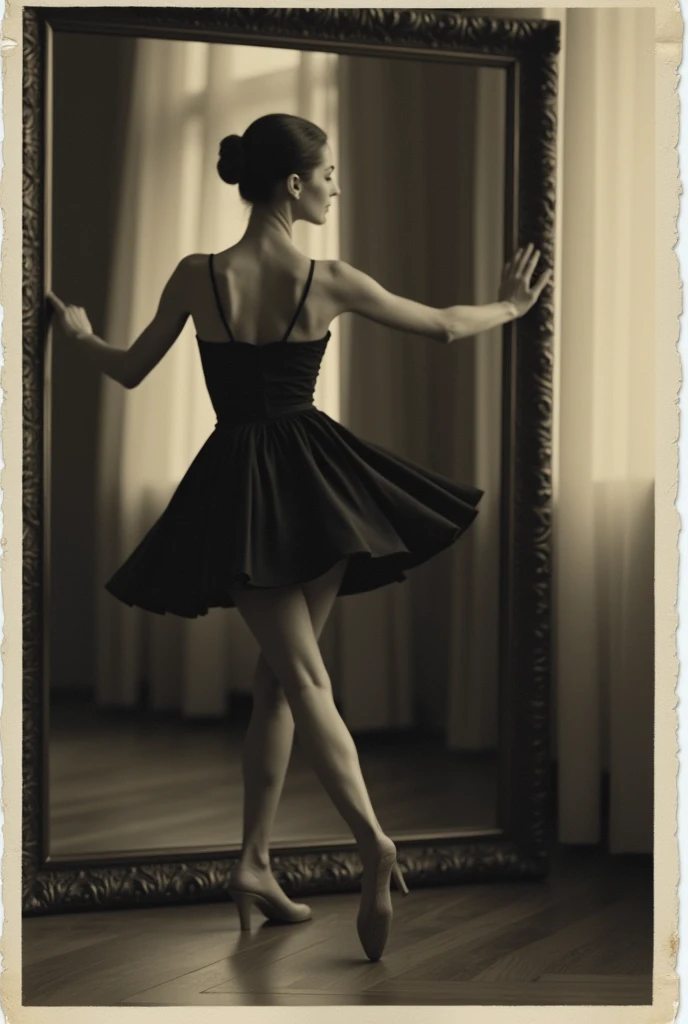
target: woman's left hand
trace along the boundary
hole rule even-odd
[[[64,304],[53,292],[48,292],[47,297],[58,317],[61,329],[68,335],[72,336],[87,335],[93,335],[93,328],[85,311],[82,307]]]
[[[538,301],[543,290],[551,278],[551,270],[547,270],[533,283],[531,279],[540,258],[540,252],[530,243],[527,247],[519,249],[511,260],[505,266],[499,293],[499,301],[509,301],[514,307],[519,317],[524,315]]]

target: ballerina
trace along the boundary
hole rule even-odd
[[[538,300],[550,277],[549,269],[532,281],[540,256],[531,244],[520,248],[505,266],[497,302],[436,308],[391,293],[368,275],[341,260],[309,260],[292,244],[292,225],[300,219],[321,226],[340,191],[326,134],[310,121],[292,115],[271,114],[254,121],[242,135],[222,139],[217,172],[252,208],[246,230],[239,242],[216,254],[191,254],[181,259],[165,286],[154,318],[129,348],[113,348],[95,334],[84,309],[47,295],[64,335],[90,363],[128,389],[140,385],[176,340],[190,316],[194,322],[205,380],[217,418],[215,429],[197,454],[160,517],[105,586],[115,598],[154,613],[196,617],[212,607],[237,608],[261,649],[253,681],[253,706],[242,757],[244,792],[242,851],[231,872],[230,889],[243,929],[249,928],[252,904],[273,920],[297,923],[311,919],[311,907],[288,898],[272,873],[269,853],[271,832],[296,731],[319,780],[354,836],[364,868],[356,930],[368,959],[381,959],[392,921],[391,879],[407,894],[394,842],[386,835],[371,804],[353,739],[336,707],[318,641],[337,596],[359,593],[406,579],[406,571],[437,554],[458,539],[476,518],[482,489],[447,478],[356,436],[313,404],[314,387],[334,319],[346,311],[447,345],[523,316]]]

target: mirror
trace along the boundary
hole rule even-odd
[[[236,190],[225,186],[214,169],[219,139],[276,110],[308,117],[327,131],[343,190],[324,226],[296,222],[295,243],[316,260],[346,259],[394,292],[434,306],[495,301],[505,256],[506,71],[501,68],[230,44],[61,33],[53,47],[53,289],[66,300],[85,307],[99,336],[118,346],[130,343],[152,318],[163,285],[179,259],[191,252],[219,251],[239,240],[249,219]],[[50,523],[50,855],[237,847],[241,840],[241,753],[258,647],[236,609],[215,609],[194,620],[121,606],[102,586],[154,522],[215,424],[191,323],[149,378],[131,391],[85,367],[58,336],[53,349]],[[457,546],[415,569],[404,583],[338,599],[321,641],[341,711],[359,744],[363,768],[381,823],[395,837],[488,830],[497,825],[497,800],[501,389],[501,329],[448,347],[352,317],[345,325],[336,320],[317,383],[316,406],[362,436],[428,468],[485,489],[479,517]],[[275,842],[287,846],[350,840],[350,834],[302,756],[296,752],[276,817]]]
[[[342,189],[323,227],[297,221],[293,240],[315,260],[345,259],[396,293],[436,307],[495,302],[504,261],[522,241],[532,241],[552,264],[557,24],[418,12],[35,8],[25,15],[26,109],[25,164],[32,168],[42,139],[47,159],[27,175],[25,301],[31,312],[48,290],[86,309],[97,335],[126,348],[152,318],[163,285],[182,255],[224,250],[242,236],[249,211],[215,172],[219,140],[272,110],[301,114],[327,131]],[[25,848],[28,854],[26,912],[56,909],[64,900],[119,904],[190,898],[169,880],[175,863],[200,864],[193,891],[223,892],[225,873],[242,840],[242,751],[258,647],[236,609],[214,609],[193,619],[124,606],[104,586],[161,514],[215,424],[191,321],[151,375],[130,391],[82,363],[44,319],[29,312],[25,345],[27,391],[43,431],[40,453],[29,422],[24,435],[28,481],[35,464],[44,496],[26,489]],[[550,444],[552,294],[550,287],[524,320],[448,346],[346,314],[335,321],[317,381],[314,404],[353,433],[427,469],[485,491],[476,520],[456,543],[385,588],[339,597],[319,639],[338,707],[353,736],[377,816],[398,846],[412,880],[472,872],[541,873],[546,867]],[[270,844],[278,871],[288,869],[292,892],[355,886],[352,837],[300,750],[298,732]],[[132,890],[127,865],[149,864],[147,892]],[[87,865],[92,889],[90,898],[74,893],[77,866]],[[43,226],[31,218],[39,189]]]

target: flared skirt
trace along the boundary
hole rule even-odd
[[[315,407],[273,419],[217,426],[195,457],[160,516],[105,586],[119,601],[154,612],[191,618],[207,614],[210,607],[234,607],[234,587],[269,588],[297,584],[316,579],[345,557],[346,566],[339,590],[340,596],[363,592],[406,579],[406,572],[450,546],[474,522],[483,490],[448,478],[363,439]]]

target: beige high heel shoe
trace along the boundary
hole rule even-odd
[[[392,877],[405,897],[409,891],[394,853],[382,857],[377,868],[373,887],[365,893],[365,871],[363,880],[361,903],[357,919],[357,931],[366,956],[373,962],[381,958],[389,935],[393,913],[390,889]]]
[[[300,923],[311,919],[313,913],[309,905],[292,901],[285,895],[283,901],[260,891],[229,888],[229,894],[237,907],[242,931],[250,931],[251,908],[253,904],[270,920],[281,923]]]

